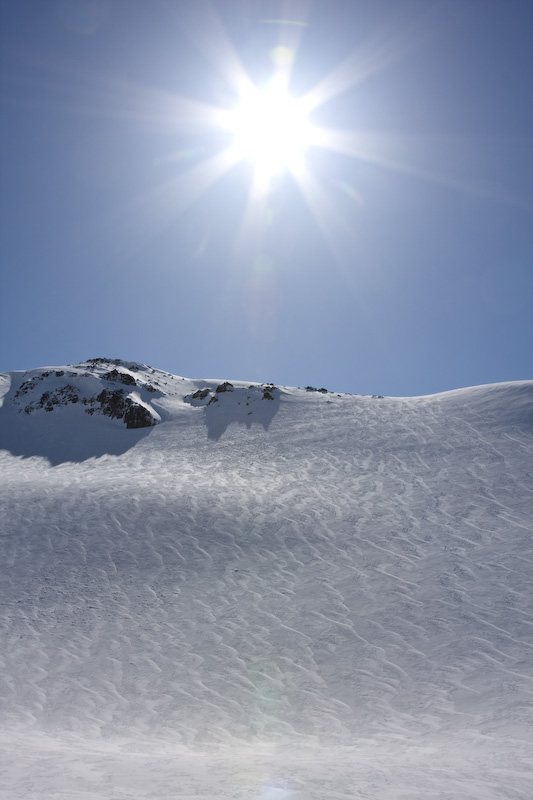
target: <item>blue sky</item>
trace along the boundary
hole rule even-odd
[[[533,377],[533,104],[531,100],[533,6],[529,0],[412,0],[317,0],[313,2],[114,0],[20,0],[0,6],[1,94],[1,371],[76,362],[93,356],[138,360],[183,376],[247,379],[367,394],[418,395],[477,384]],[[235,134],[219,124],[216,108],[236,115],[243,75],[261,91],[282,73],[293,98],[311,98],[310,120],[323,138],[301,150],[301,171],[283,166],[256,192],[257,162],[247,153],[230,164],[225,155],[235,144]]]

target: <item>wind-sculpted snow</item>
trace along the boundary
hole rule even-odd
[[[256,798],[260,800],[413,800],[417,798],[525,800],[533,795],[531,754],[533,683],[532,533],[533,529],[533,382],[496,385],[413,399],[356,397],[232,381],[221,391],[222,381],[189,381],[144,368],[157,392],[151,402],[162,422],[140,434],[117,421],[80,413],[76,418],[84,438],[112,428],[131,443],[117,454],[70,462],[65,458],[23,457],[15,449],[1,453],[2,481],[1,720],[7,758],[0,779],[8,798]],[[59,434],[70,408],[32,414]],[[9,412],[13,427],[28,417]],[[19,434],[30,456],[27,432]]]

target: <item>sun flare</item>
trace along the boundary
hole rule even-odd
[[[311,143],[313,129],[302,103],[296,99],[292,98],[284,86],[274,82],[265,91],[253,87],[242,97],[240,103],[232,115],[232,129],[235,136],[234,146],[237,158],[252,161],[257,173],[268,179],[283,169],[292,170],[303,156],[307,148]]]

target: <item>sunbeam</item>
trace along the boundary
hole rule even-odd
[[[312,115],[333,99],[392,65],[427,39],[435,26],[434,10],[406,20],[405,14],[397,15],[309,90],[297,96],[291,91],[300,37],[309,25],[307,19],[286,17],[259,19],[259,24],[277,28],[277,44],[270,48],[271,74],[255,82],[243,64],[215,7],[207,0],[201,0],[183,9],[178,24],[210,63],[219,86],[222,79],[226,86],[215,103],[126,79],[111,81],[102,74],[80,75],[86,90],[77,98],[62,90],[46,94],[49,108],[74,110],[80,114],[136,123],[138,130],[179,137],[176,147],[153,157],[159,168],[175,169],[193,153],[202,158],[190,170],[166,177],[160,185],[122,206],[116,216],[132,231],[128,249],[152,238],[238,164],[249,165],[249,199],[244,217],[237,225],[236,240],[258,240],[258,227],[266,218],[262,198],[285,175],[294,179],[319,228],[334,252],[340,248],[334,237],[348,235],[338,230],[339,213],[317,176],[324,171],[324,154],[328,152],[461,191],[470,191],[475,178],[468,162],[477,143],[473,140],[448,139],[379,130],[331,129],[318,124]],[[244,230],[247,224],[254,228],[250,238]],[[498,196],[493,199],[514,202],[507,196]]]
[[[406,22],[400,20],[389,22],[386,28],[362,45],[346,59],[323,78],[301,100],[308,111],[315,109],[351,88],[362,83],[400,59],[429,36],[428,14]]]
[[[310,114],[401,58],[428,37],[431,27],[428,23],[433,11],[406,20],[405,15],[397,16],[308,91],[298,97],[291,94],[290,85],[295,65],[295,51],[287,45],[291,28],[300,35],[308,24],[304,19],[267,18],[260,20],[261,24],[279,27],[281,44],[271,50],[273,69],[270,81],[255,84],[243,66],[214,7],[206,0],[201,0],[201,8],[196,6],[187,12],[183,23],[191,38],[225,80],[233,93],[234,101],[219,107],[207,106],[176,97],[170,104],[176,109],[175,126],[184,130],[189,126],[202,125],[214,135],[224,134],[230,137],[229,153],[232,163],[248,162],[250,166],[250,204],[246,213],[247,220],[254,220],[254,228],[263,214],[253,212],[253,203],[270,188],[274,177],[286,172],[295,179],[320,229],[335,249],[330,225],[337,217],[313,173],[322,151],[330,151],[353,159],[464,189],[465,180],[456,179],[444,170],[443,174],[416,164],[413,158],[416,141],[406,148],[407,138],[397,140],[395,135],[351,130],[329,130],[316,124]],[[241,223],[239,239],[246,238]]]
[[[116,209],[114,214],[105,220],[103,224],[104,229],[120,231],[121,252],[117,255],[124,259],[129,258],[162,232],[184,211],[200,198],[205,192],[235,165],[236,161],[234,148],[227,148],[221,152],[160,185],[147,194],[132,198],[129,203]]]
[[[190,38],[213,66],[217,75],[223,77],[228,85],[236,95],[250,90],[253,86],[253,82],[244,67],[212,3],[207,0],[195,0],[195,2],[179,9],[179,25],[183,27]]]

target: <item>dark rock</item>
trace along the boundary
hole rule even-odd
[[[192,399],[205,399],[208,395],[209,393],[209,389],[205,388],[201,390],[198,390],[192,394]]]
[[[114,382],[118,382],[127,385],[136,385],[136,381],[134,377],[126,373],[119,372],[118,370],[114,369],[101,376],[106,380]]]
[[[38,408],[43,408],[47,411],[52,411],[55,406],[64,406],[70,403],[77,403],[79,399],[77,390],[72,386],[67,384],[54,392],[46,392],[42,394],[37,404],[31,404],[24,409],[27,413]]]
[[[33,378],[22,383],[19,388],[15,394],[13,399],[16,400],[21,396],[25,394],[34,388],[35,384],[43,379],[42,376],[34,376]]]
[[[112,364],[119,365],[123,363],[121,359],[115,358],[103,358],[97,357],[99,358],[95,358],[87,359],[87,363],[95,365],[100,364]]]
[[[230,382],[226,381],[225,381],[217,387],[215,391],[218,393],[226,392],[229,391],[233,391],[233,386]]]
[[[130,401],[131,405],[127,409],[124,416],[124,420],[127,428],[139,428],[150,427],[156,424],[156,421],[145,407]]]
[[[50,398],[50,392],[46,392],[42,394],[40,399],[38,403],[38,406],[42,408],[49,402]]]
[[[124,396],[123,390],[115,390],[113,391],[104,389],[96,398],[96,400],[100,405],[103,414],[110,417],[119,419],[123,418],[127,407]]]

